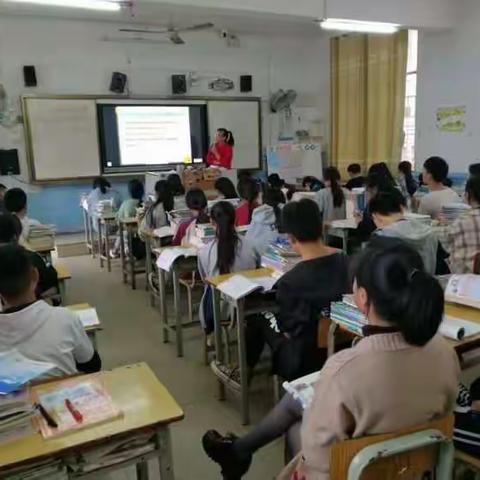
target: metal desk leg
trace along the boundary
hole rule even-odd
[[[151,242],[150,239],[149,235],[146,235],[145,241],[146,255],[145,276],[146,274],[146,290],[148,291],[150,290],[149,283],[149,279],[152,268]],[[153,294],[150,294],[150,300],[151,306],[154,306]]]
[[[103,268],[103,248],[102,243],[103,238],[102,237],[102,222],[100,218],[98,220],[98,250],[100,265],[101,268]]]
[[[332,321],[329,327],[328,335],[327,340],[327,347],[328,357],[331,357],[335,352],[335,336],[338,325],[334,322]]]
[[[109,249],[110,244],[109,233],[109,225],[110,225],[109,221],[105,221],[105,252],[107,267],[108,272],[111,272],[111,259]]]
[[[129,267],[131,278],[131,285],[133,290],[137,289],[136,288],[135,262],[135,258],[133,254],[133,241],[132,228],[128,226],[127,227],[127,235],[129,252],[128,256],[129,260]]]
[[[95,243],[95,234],[93,226],[93,219],[88,213],[88,221],[90,234],[92,253],[92,258],[94,258],[96,257],[96,253],[95,248],[96,250]]]
[[[136,474],[137,480],[148,480],[149,478],[148,461],[143,461],[141,462],[136,464]]]
[[[160,315],[161,321],[163,325],[163,342],[168,344],[169,340],[169,331],[167,327],[168,323],[166,299],[166,284],[165,271],[160,268],[157,268],[159,284],[159,301]]]
[[[246,353],[245,326],[244,303],[244,299],[240,299],[236,305],[237,336],[238,340],[238,351],[240,376],[241,390],[241,398],[242,420],[243,425],[248,425],[250,421],[249,408],[249,400],[248,375],[248,371]]]
[[[343,252],[346,254],[348,254],[348,230],[346,229],[342,229],[342,240]]]
[[[58,285],[59,289],[59,293],[62,301],[62,305],[66,305],[66,280],[59,280]]]
[[[220,305],[220,293],[215,287],[211,286],[212,292],[213,313],[214,317],[214,324],[215,346],[215,361],[222,363],[224,362],[224,355],[222,339]],[[225,387],[223,383],[218,379],[219,395],[219,400],[225,400]]]
[[[174,266],[172,270],[173,287],[174,299],[174,307],[175,319],[176,331],[175,329],[176,336],[176,340],[177,356],[182,358],[183,354],[183,334],[182,323],[180,299],[180,292],[179,273],[178,269]]]
[[[91,246],[89,233],[88,224],[88,215],[86,210],[82,207],[84,224],[85,234],[85,242],[87,246],[87,248],[91,253]]]
[[[174,472],[171,441],[170,431],[168,427],[158,430],[157,437],[159,453],[159,462],[160,476],[161,480],[174,480]]]
[[[120,220],[119,224],[120,246],[120,255],[121,259],[122,273],[123,283],[127,283],[128,280],[127,273],[126,263],[125,250],[124,227],[122,222]]]

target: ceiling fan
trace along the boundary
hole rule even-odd
[[[202,31],[212,29],[215,25],[210,22],[207,23],[197,24],[189,27],[181,28],[177,28],[171,25],[166,28],[159,29],[141,28],[122,28],[118,31],[124,33],[147,34],[166,34],[171,43],[178,45],[186,44],[180,34],[183,33],[198,31]]]

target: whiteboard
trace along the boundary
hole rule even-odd
[[[39,181],[69,179],[96,176],[100,174],[100,163],[97,124],[96,104],[94,99],[68,99],[38,98],[25,98],[25,108],[27,115],[27,128],[29,143],[29,150],[32,179]]]
[[[218,101],[208,101],[208,119],[210,136],[213,141],[214,132],[219,128],[225,128],[232,131],[235,141],[234,154],[232,166],[233,169],[256,169],[260,168],[261,147],[260,122],[260,102],[257,100],[235,101],[229,100],[220,100]]]

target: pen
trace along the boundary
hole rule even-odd
[[[83,421],[83,417],[81,413],[76,409],[70,399],[66,398],[68,399],[65,399],[65,404],[67,408],[77,423],[81,423]]]
[[[42,416],[45,420],[46,421],[48,426],[52,428],[58,428],[58,424],[56,422],[40,403],[36,403],[38,404],[35,404],[35,408],[37,408]]]

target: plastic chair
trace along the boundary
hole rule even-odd
[[[423,425],[403,430],[390,434],[377,435],[341,442],[332,447],[330,462],[330,480],[416,480],[423,477],[426,473],[433,472],[435,480],[451,480],[453,476],[454,448],[452,439],[453,431],[453,416],[448,416]]]

